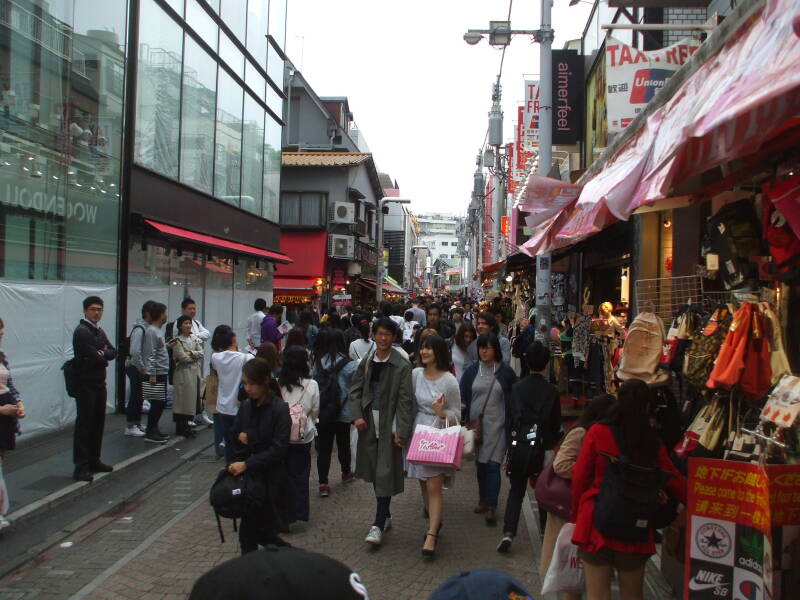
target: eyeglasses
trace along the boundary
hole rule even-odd
[[[104,308],[102,307],[95,306],[91,306],[86,309],[88,311],[103,312]]]

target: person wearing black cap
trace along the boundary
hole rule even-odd
[[[442,585],[429,596],[427,600],[533,600],[533,597],[519,581],[507,573],[491,569],[476,569],[469,571],[463,572],[446,580]]]
[[[215,567],[200,577],[195,583],[188,600],[298,600],[314,598],[323,598],[341,600],[369,600],[369,595],[358,574],[342,563],[326,556],[293,548],[269,546],[263,550],[233,559]]]

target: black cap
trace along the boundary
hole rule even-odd
[[[307,598],[324,598],[332,600],[363,600],[368,598],[367,592],[358,575],[342,563],[326,556],[294,548],[269,546],[263,550],[249,553],[215,567],[200,577],[193,587],[189,600],[295,600]]]

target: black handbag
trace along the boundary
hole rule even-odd
[[[542,471],[545,453],[541,434],[538,429],[538,424],[524,424],[520,423],[512,428],[510,444],[508,448],[506,462],[506,472],[509,477],[532,477],[537,475]]]
[[[251,515],[265,506],[267,497],[266,485],[264,479],[247,470],[237,475],[231,474],[226,468],[220,471],[209,492],[209,500],[215,514],[222,542],[225,542],[221,524],[220,517],[234,519],[234,530],[236,530],[236,520]]]

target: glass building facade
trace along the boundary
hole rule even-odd
[[[71,353],[71,332],[81,316],[81,298],[93,293],[105,299],[104,328],[113,341],[128,330],[146,298],[167,302],[172,317],[177,316],[181,299],[190,294],[197,300],[200,318],[211,328],[224,322],[235,326],[252,311],[253,298],[269,296],[273,271],[264,260],[147,237],[140,227],[141,216],[127,209],[134,171],[155,174],[190,194],[198,215],[221,203],[235,208],[240,220],[250,218],[255,230],[278,221],[283,68],[287,0],[0,0],[0,316],[7,326],[3,349],[12,362],[13,375],[27,403],[26,434],[69,424],[75,408],[64,390],[59,366]],[[202,233],[179,215],[163,221]],[[138,37],[130,40],[131,16],[138,14]],[[135,89],[128,89],[131,65],[135,65]],[[109,399],[114,401],[114,375],[110,368]],[[129,119],[133,118],[134,128],[126,138]]]

